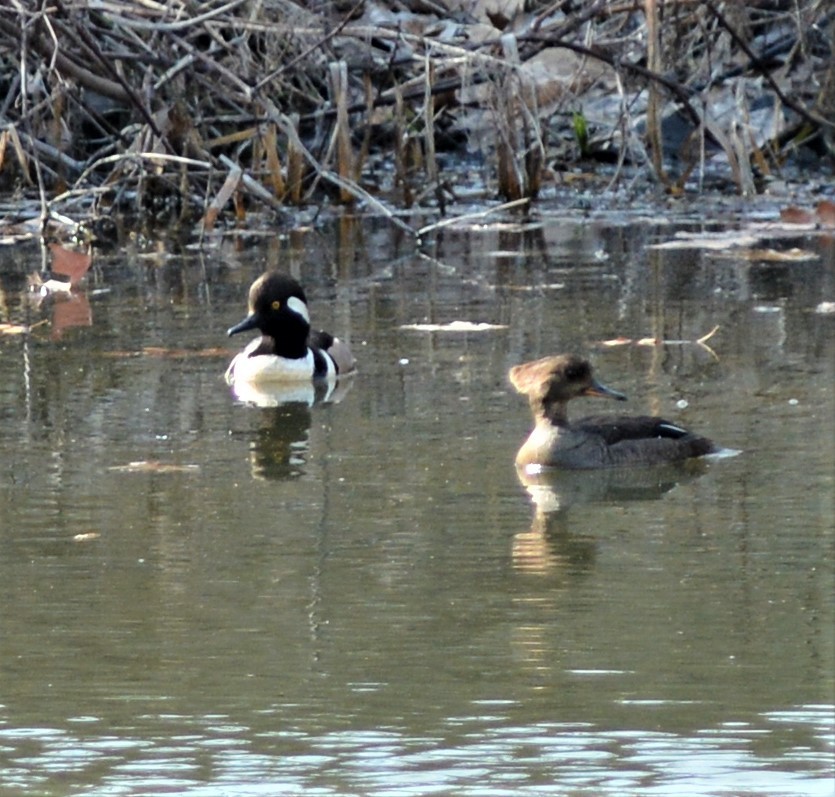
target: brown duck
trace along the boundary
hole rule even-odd
[[[616,415],[587,417],[572,423],[567,419],[567,402],[580,396],[607,397],[622,401],[626,396],[601,384],[595,380],[590,363],[577,355],[563,354],[545,358],[513,367],[509,372],[510,381],[518,392],[528,396],[535,423],[534,429],[517,454],[516,465],[520,468],[543,466],[576,469],[588,469],[667,464],[718,452],[720,448],[711,441],[658,417]]]

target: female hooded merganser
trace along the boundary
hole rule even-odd
[[[248,304],[249,314],[245,319],[228,330],[228,336],[255,328],[263,333],[233,359],[226,372],[226,383],[298,382],[316,380],[332,380],[355,371],[356,363],[347,345],[326,332],[311,331],[308,308],[304,291],[295,279],[277,272],[267,272],[260,277],[250,286]]]
[[[678,462],[690,458],[718,452],[719,448],[709,439],[694,434],[661,418],[646,416],[592,416],[570,424],[567,418],[567,402],[579,396],[595,396],[626,400],[624,394],[606,387],[595,380],[589,363],[577,355],[557,355],[516,366],[510,370],[509,377],[517,391],[528,396],[536,425],[516,456],[516,467],[532,470],[545,466],[579,469],[603,468],[634,465],[655,465]]]

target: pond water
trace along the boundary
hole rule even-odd
[[[71,302],[35,304],[26,294],[26,276],[42,267],[38,248],[0,249],[0,322],[52,322],[0,340],[0,686],[0,792],[4,795],[601,795],[833,795],[835,634],[833,528],[835,316],[814,309],[835,297],[835,243],[822,235],[766,242],[766,250],[797,248],[809,257],[746,256],[746,250],[652,249],[680,229],[701,230],[692,220],[675,225],[637,214],[620,219],[564,216],[539,224],[447,229],[421,251],[389,225],[350,220],[284,236],[230,238],[207,250],[147,244],[100,256]],[[630,395],[628,406],[590,399],[573,412],[659,412],[743,453],[680,472],[632,471],[522,486],[512,461],[529,428],[528,407],[506,382],[510,365],[568,349],[591,354],[601,381]],[[315,323],[351,341],[361,369],[335,403],[260,407],[234,399],[221,375],[246,335],[227,340],[225,330],[244,316],[247,285],[264,270],[279,267],[302,278]],[[403,327],[455,321],[492,325],[466,332]],[[621,338],[666,338],[665,346],[599,344]],[[694,341],[719,326],[704,346]]]

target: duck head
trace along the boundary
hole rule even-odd
[[[306,298],[301,285],[294,279],[284,274],[270,271],[258,278],[250,288],[248,302],[248,315],[242,321],[228,329],[227,334],[231,336],[248,330],[257,329],[265,336],[272,338],[275,342],[275,353],[281,356],[293,358],[304,357],[307,352],[310,322]]]
[[[567,354],[547,357],[513,367],[509,373],[511,383],[518,392],[528,396],[535,417],[544,417],[556,423],[566,422],[566,403],[572,399],[585,396],[592,397],[606,397],[621,401],[627,398],[624,394],[603,385],[594,378],[592,368],[588,361],[577,355]]]

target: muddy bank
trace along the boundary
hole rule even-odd
[[[289,2],[125,3],[48,7],[25,0],[0,10],[0,188],[13,199],[6,207],[8,221],[30,220],[34,231],[84,220],[83,237],[106,237],[111,226],[94,220],[119,212],[189,228],[248,222],[254,213],[290,218],[301,208],[354,204],[413,230],[399,219],[404,211],[419,211],[435,222],[463,200],[521,202],[579,188],[595,192],[619,186],[678,195],[713,190],[750,196],[763,191],[776,180],[828,180],[833,172],[835,72],[832,49],[835,14],[825,2],[696,3],[517,3],[512,0],[413,0],[404,4],[372,2],[314,4]]]

